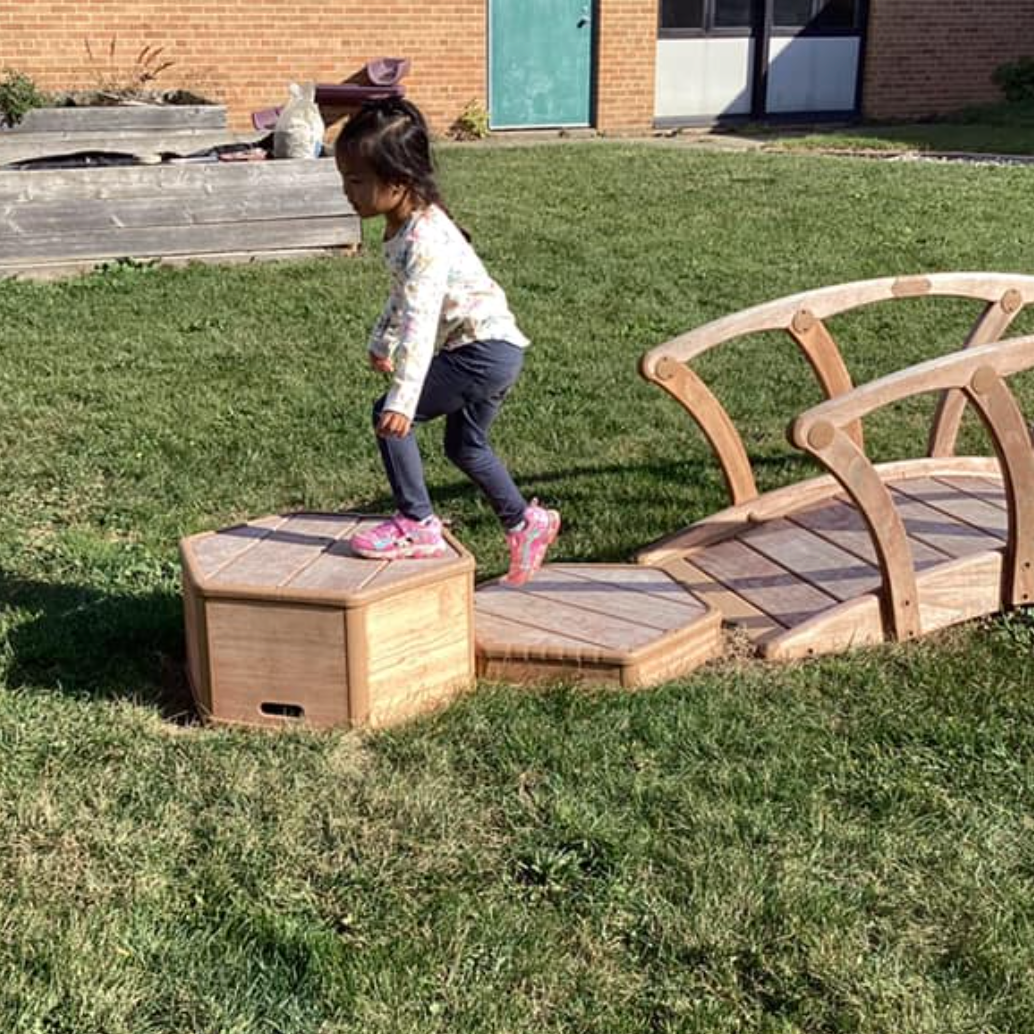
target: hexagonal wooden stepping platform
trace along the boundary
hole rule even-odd
[[[684,675],[721,652],[721,613],[696,598],[666,572],[633,565],[553,564],[544,566],[534,580],[521,587],[510,587],[500,582],[488,583],[475,593],[476,650],[478,675],[516,682],[562,679],[611,683],[626,687],[643,687]]]
[[[216,721],[275,727],[298,723],[314,727],[380,725],[409,716],[448,698],[473,682],[473,557],[446,533],[451,552],[443,559],[387,562],[358,558],[349,545],[354,534],[383,520],[383,516],[329,513],[298,513],[267,517],[181,541],[189,676],[196,703],[203,716]]]

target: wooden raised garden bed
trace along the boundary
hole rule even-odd
[[[123,258],[179,263],[190,261],[222,262],[297,258],[354,251],[360,242],[360,221],[344,197],[332,159],[182,163],[172,161],[115,167],[0,169],[0,276],[58,277],[87,271],[97,265]],[[188,154],[234,140],[225,132],[225,109],[217,107],[158,107],[51,109],[31,113],[19,129],[0,134],[0,166],[13,160],[11,154],[58,155],[99,150],[132,154]],[[27,150],[24,141],[31,138],[38,142]],[[39,138],[52,139],[48,149]]]

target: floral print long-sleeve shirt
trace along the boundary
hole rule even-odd
[[[383,408],[413,418],[430,364],[437,349],[453,350],[478,341],[498,339],[523,348],[530,343],[517,327],[501,287],[490,277],[468,241],[440,206],[430,205],[415,212],[384,246],[384,254],[391,273],[392,287],[386,307],[372,330],[368,351],[379,357],[391,359],[394,365],[393,380]]]

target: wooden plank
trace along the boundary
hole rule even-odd
[[[278,716],[275,708],[263,713],[263,704],[302,708],[306,726],[325,727],[348,722],[348,685],[345,650],[345,623],[340,609],[233,601],[209,600],[206,604],[212,687],[212,717],[217,720],[275,727],[291,724],[292,719]]]
[[[136,104],[86,107],[41,108],[30,110],[12,131],[17,134],[30,133],[65,133],[104,132],[110,130],[129,130],[138,132],[159,129],[224,129],[227,125],[227,108],[223,105],[170,105]]]
[[[251,548],[235,557],[211,576],[210,583],[216,585],[237,585],[253,587],[283,587],[334,542],[334,536],[326,533],[326,525],[315,525],[311,519],[292,517],[271,532],[255,542]]]
[[[1006,496],[1004,486],[1001,481],[985,477],[938,476],[937,480],[1000,508],[1007,509]]]
[[[207,152],[214,148],[235,144],[254,144],[264,135],[232,133],[224,130],[163,131],[92,133],[36,133],[24,135],[5,133],[0,136],[0,165],[4,166],[44,158],[55,158],[90,152],[126,154],[144,159],[154,155],[172,155],[182,158]],[[25,170],[6,170],[37,173],[44,170],[29,169]]]
[[[627,588],[615,580],[601,581],[579,576],[573,565],[568,568],[548,564],[522,591],[538,598],[551,600],[581,609],[615,617],[660,631],[667,631],[688,626],[707,612],[699,603],[692,609],[665,599]]]
[[[1000,547],[1002,542],[997,537],[900,493],[895,489],[895,506],[904,523],[910,539],[918,539],[953,558]]]
[[[1005,510],[935,479],[913,479],[897,483],[894,487],[896,491],[975,527],[1003,540],[1008,538],[1008,515]]]
[[[736,594],[783,625],[790,626],[797,624],[817,613],[830,608],[836,602],[832,596],[812,586],[798,576],[737,541],[729,540],[690,554],[687,559]]]
[[[359,591],[386,562],[376,562],[357,557],[352,550],[348,540],[356,534],[365,525],[360,519],[351,515],[324,515],[333,518],[325,529],[325,533],[334,539],[308,565],[298,570],[284,585],[290,588],[347,594]],[[365,526],[371,526],[375,522],[367,521]]]
[[[874,566],[878,566],[878,560],[872,538],[859,511],[846,500],[839,499],[803,510],[789,518],[794,523],[811,531]],[[944,562],[949,556],[910,536],[909,541],[916,570],[920,571]]]
[[[458,570],[454,577],[440,579],[435,584],[398,592],[359,611],[365,635],[349,640],[349,649],[363,651],[367,664],[368,722],[375,727],[379,727],[437,706],[471,685],[474,678],[472,642],[474,633],[470,603],[471,581],[469,570]]]
[[[207,629],[205,621],[205,604],[188,574],[184,570],[182,582],[188,679],[196,705],[203,714],[210,712],[211,703],[209,676]]]
[[[700,520],[639,550],[636,555],[637,563],[663,565],[668,558],[675,558],[693,549],[736,535],[747,525],[782,516],[790,516],[806,507],[819,504],[831,497],[842,496],[842,488],[833,477],[827,475],[773,490],[743,504],[725,509]],[[994,457],[952,457],[934,459],[926,458],[897,461],[875,465],[881,479],[889,483],[902,477],[954,475],[969,476],[995,475],[999,468]]]
[[[235,252],[229,253],[217,252],[168,256],[148,256],[146,260],[162,266],[181,267],[196,263],[230,265],[241,265],[270,262],[294,262],[335,257],[354,253],[358,248],[358,243],[322,248],[272,249],[267,251]],[[8,264],[0,263],[0,279],[11,278],[45,282],[85,274],[110,260],[98,258],[73,261],[50,261],[26,266],[20,263]]]
[[[623,683],[624,666],[610,661],[594,662],[583,657],[556,659],[530,657],[525,659],[501,657],[490,653],[479,653],[476,660],[478,677],[485,679],[501,681],[524,685],[561,681],[571,681],[583,684],[621,687]]]
[[[917,579],[920,625],[923,635],[959,622],[997,612],[1001,606],[1001,551],[977,553],[945,563],[920,575]],[[865,596],[842,604],[766,642],[761,650],[766,659],[787,660],[875,644],[883,640],[879,617],[879,602],[875,596]]]
[[[720,611],[725,622],[741,630],[752,640],[756,641],[781,630],[784,626],[715,579],[686,558],[666,561],[665,569],[699,599]]]
[[[287,192],[260,190],[213,194],[203,193],[187,197],[111,199],[88,198],[77,201],[33,202],[0,206],[0,237],[61,236],[72,233],[113,229],[192,225],[305,217],[350,217],[354,212],[340,191],[323,189]]]
[[[155,256],[231,251],[342,246],[360,242],[359,219],[349,218],[306,218],[223,224],[212,226],[178,226],[100,230],[94,232],[0,240],[0,266],[29,265],[38,260],[68,260],[87,257],[96,258],[138,257],[144,259]]]
[[[191,553],[199,575],[207,577],[213,575],[221,568],[241,555],[286,522],[286,517],[274,515],[221,530],[211,535],[203,535],[189,539],[186,546]]]
[[[789,660],[877,645],[886,641],[880,601],[876,595],[868,594],[840,604],[803,622],[791,629],[767,639],[760,647],[761,655],[767,660]]]
[[[176,193],[194,195],[200,192],[222,192],[254,189],[287,190],[321,183],[341,193],[340,178],[333,160],[284,159],[259,162],[222,162],[195,164],[164,163],[160,165],[60,170],[0,171],[0,203],[34,200],[75,200],[86,197],[169,197]]]
[[[656,629],[608,615],[581,609],[555,600],[536,596],[529,592],[498,583],[481,588],[476,595],[475,610],[547,630],[562,630],[565,635],[584,639],[603,649],[630,652],[645,646],[658,637]]]
[[[875,564],[866,562],[823,538],[785,520],[776,520],[757,527],[740,536],[740,541],[836,599],[841,601],[878,590],[882,583],[880,571]]]
[[[476,647],[479,653],[505,660],[522,661],[530,659],[546,659],[559,660],[558,653],[563,652],[570,654],[570,664],[576,664],[578,658],[592,653],[597,644],[589,640],[564,633],[556,629],[527,624],[519,620],[503,618],[478,606],[480,591],[475,594],[475,613]]]
[[[628,688],[644,688],[685,676],[722,653],[724,643],[719,614],[710,615],[676,637],[669,637],[662,648],[626,667],[622,673],[622,685]]]
[[[625,590],[645,593],[682,606],[694,612],[702,612],[707,608],[699,601],[675,578],[659,568],[628,564],[611,565],[607,564],[556,564],[546,566],[543,570],[558,570],[576,577],[618,586]]]

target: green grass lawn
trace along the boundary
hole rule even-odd
[[[969,109],[934,120],[881,124],[877,123],[842,129],[787,136],[780,131],[766,128],[761,131],[774,136],[773,146],[785,149],[871,151],[961,152],[1034,155],[1034,102],[1013,102]]]
[[[182,635],[176,545],[180,536],[281,509],[389,506],[367,414],[381,383],[364,365],[364,339],[388,286],[372,238],[367,257],[272,267],[157,270],[123,267],[59,285],[0,284],[0,1027],[7,1034],[335,1034],[347,1032],[904,1032],[1010,1034],[1034,1030],[1034,624],[1021,616],[955,631],[918,644],[776,668],[737,658],[643,694],[486,685],[438,715],[383,734],[271,734],[201,728],[182,718]],[[800,289],[872,276],[956,269],[1031,270],[1034,172],[1024,169],[900,165],[770,154],[722,155],[626,144],[443,151],[446,193],[535,342],[523,380],[504,410],[495,440],[522,485],[566,514],[557,558],[610,561],[723,505],[721,480],[700,437],[674,403],[636,377],[641,352],[710,318]],[[803,362],[782,339],[764,338],[701,364],[742,425],[766,489],[809,473],[783,439],[788,418],[818,397]],[[909,300],[833,322],[859,381],[954,348],[975,313],[973,305]],[[426,430],[430,489],[488,577],[504,567],[503,540],[486,506],[436,452]],[[877,418],[868,439],[878,458],[915,454],[930,407],[912,406]]]

